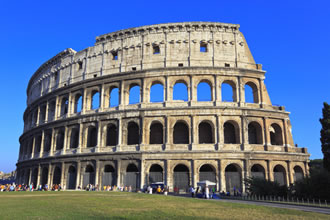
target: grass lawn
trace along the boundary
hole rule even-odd
[[[0,219],[111,219],[196,219],[256,219],[260,220],[283,219],[329,219],[328,215],[283,209],[241,204],[236,204],[197,199],[185,198],[169,196],[132,193],[118,192],[104,192],[65,191],[61,192],[0,192]]]

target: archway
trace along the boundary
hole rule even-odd
[[[152,124],[150,127],[150,131],[149,140],[150,144],[163,144],[163,125],[161,123],[157,122],[153,123]]]
[[[251,177],[254,178],[258,178],[265,179],[265,170],[262,166],[258,164],[254,164],[251,168]]]
[[[213,134],[213,130],[211,125],[207,122],[201,122],[198,127],[199,139],[199,144],[207,144],[214,143]]]
[[[139,188],[139,171],[136,165],[132,163],[127,166],[125,177],[124,180],[124,185],[128,187],[131,186],[132,190],[135,190]]]
[[[46,167],[42,169],[41,181],[41,185],[44,186],[48,183],[48,167],[47,169]]]
[[[53,184],[60,184],[61,182],[61,168],[60,168],[56,166],[54,170],[53,179]]]
[[[76,187],[76,176],[77,176],[76,172],[76,168],[74,166],[70,166],[68,170],[67,185],[68,189],[75,189]]]
[[[286,185],[286,173],[285,168],[281,165],[276,165],[273,170],[274,174],[274,182],[276,182],[280,184],[281,185]]]
[[[227,144],[238,144],[238,140],[237,140],[238,138],[237,133],[235,127],[232,122],[226,122],[224,125],[224,143]]]
[[[242,192],[242,185],[241,174],[241,170],[239,166],[235,164],[231,164],[227,166],[225,170],[226,186],[226,191],[229,192],[231,193],[229,194],[234,194],[238,192]]]
[[[114,167],[111,165],[105,165],[104,170],[103,176],[102,179],[102,185],[105,186],[112,186],[116,185],[116,173]]]
[[[149,182],[150,184],[156,182],[163,182],[163,169],[160,165],[156,164],[154,164],[150,167],[149,172]]]
[[[179,190],[181,190],[188,191],[188,190],[190,183],[190,178],[189,171],[188,167],[182,164],[178,164],[174,169],[174,177],[173,186]]]
[[[281,127],[277,124],[273,123],[270,127],[270,133],[271,145],[283,145],[282,131]]]
[[[128,145],[132,145],[139,144],[139,126],[134,122],[129,122],[128,125],[127,129],[128,133],[127,138],[127,143]]]
[[[262,133],[261,126],[256,122],[250,122],[248,125],[248,138],[249,144],[262,144]]]
[[[177,122],[174,127],[173,132],[174,144],[189,144],[189,133],[188,126],[183,122]]]
[[[95,147],[97,144],[97,131],[96,127],[92,126],[88,127],[88,134],[87,143],[87,147]]]
[[[199,172],[199,181],[203,181],[207,180],[212,182],[217,183],[216,176],[215,168],[212,165],[208,164],[204,164],[204,165],[200,167]]]
[[[107,127],[107,131],[106,146],[113,146],[117,145],[118,140],[117,139],[118,134],[117,133],[117,129],[116,125],[112,124],[109,124]]]
[[[304,176],[304,174],[302,168],[299,166],[295,166],[294,169],[294,182],[297,182],[303,180]]]
[[[87,165],[85,169],[85,172],[83,176],[83,187],[85,187],[89,184],[90,184],[94,185],[95,183],[95,171],[93,166],[91,165]]]

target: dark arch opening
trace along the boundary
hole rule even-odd
[[[84,189],[87,185],[91,184],[94,185],[95,183],[95,171],[93,166],[91,165],[87,165],[85,169],[85,172],[83,176],[83,185]]]
[[[38,171],[38,168],[34,168],[36,169],[33,169],[32,173],[32,177],[31,182],[33,183],[34,187],[37,187]]]
[[[207,122],[201,122],[199,125],[198,129],[199,133],[199,143],[201,144],[205,144],[214,143],[213,134],[213,130],[211,125]]]
[[[132,163],[127,166],[125,178],[125,186],[129,187],[130,185],[132,189],[135,190],[139,187],[139,172],[138,168],[134,163],[133,165]]]
[[[188,90],[186,84],[181,82],[179,82],[175,84],[173,88],[173,100],[177,100],[188,101]]]
[[[224,125],[224,143],[229,144],[237,144],[238,142],[237,140],[235,127],[232,123],[228,122],[227,121]]]
[[[68,189],[75,189],[76,185],[76,168],[74,166],[70,166],[68,170],[68,176],[67,183]]]
[[[53,184],[60,184],[61,182],[61,169],[59,167],[55,167],[54,171],[53,180]]]
[[[153,123],[152,124],[150,127],[150,131],[149,142],[151,144],[163,144],[163,125],[161,123],[157,122]]]
[[[164,89],[162,84],[158,83],[151,85],[150,94],[150,102],[154,103],[157,102],[163,102],[164,98]]]
[[[112,124],[109,124],[107,127],[107,133],[106,146],[113,146],[117,145],[118,141],[118,133],[116,125]]]
[[[182,164],[178,164],[174,169],[174,185],[173,185],[177,190],[181,190],[188,191],[189,186],[190,184],[190,180],[189,171],[188,167]]]
[[[72,128],[70,140],[70,148],[75,149],[73,148],[78,148],[79,142],[79,129],[77,128]]]
[[[205,82],[200,82],[197,87],[197,101],[212,101],[212,96],[211,87],[209,83]]]
[[[114,167],[111,165],[105,165],[104,170],[102,181],[102,185],[105,186],[112,186],[116,185],[116,175]]]
[[[95,147],[97,144],[97,131],[96,127],[92,126],[91,126],[89,127],[88,128],[88,132],[87,147]]]
[[[248,138],[249,144],[262,144],[262,130],[260,125],[256,122],[250,122],[248,126]]]
[[[44,152],[48,152],[50,151],[51,143],[52,136],[52,132],[48,130],[48,131],[45,132],[44,141]]]
[[[281,127],[277,124],[275,124],[275,123],[271,125],[270,129],[270,133],[271,145],[283,145],[282,132],[282,131]]]
[[[188,126],[183,122],[177,122],[174,127],[173,133],[174,143],[175,144],[189,144],[189,133]]]
[[[64,132],[62,129],[58,131],[56,141],[56,150],[60,150],[63,149],[64,145]]]
[[[276,165],[273,170],[274,172],[274,182],[276,182],[280,184],[281,185],[286,185],[286,172],[284,167],[280,165]]]
[[[252,178],[258,178],[265,179],[265,172],[264,168],[260,165],[258,164],[254,164],[251,168],[251,174]]]
[[[238,166],[234,164],[231,164],[227,166],[225,170],[226,186],[226,191],[230,193],[231,194],[235,194],[239,192],[242,192],[242,187],[241,174],[241,170]]]
[[[160,165],[156,164],[154,164],[150,167],[149,172],[149,181],[150,185],[152,183],[159,182],[163,182],[163,169]]]
[[[129,122],[128,125],[128,129],[127,127],[128,132],[127,139],[127,143],[128,145],[132,145],[139,144],[139,126],[134,122]]]
[[[43,186],[48,183],[48,167],[47,169],[46,167],[42,169],[41,184]]]
[[[215,183],[217,182],[216,179],[216,174],[215,170],[213,166],[209,164],[205,164],[202,166],[201,167],[199,171],[199,181],[203,181],[207,180]]]
[[[67,99],[66,97],[62,99],[61,106],[61,115],[64,115],[68,113],[68,97]]]
[[[41,145],[42,137],[43,136],[39,135],[36,137],[35,144],[35,151],[36,153],[40,153]]]

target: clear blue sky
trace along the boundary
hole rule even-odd
[[[1,98],[0,119],[0,170],[7,172],[14,170],[18,155],[19,144],[18,140],[23,130],[23,113],[26,107],[26,89],[29,79],[42,63],[66,48],[72,48],[78,51],[93,45],[96,36],[122,29],[139,26],[160,23],[190,21],[210,21],[241,24],[240,30],[245,36],[252,53],[257,63],[263,64],[263,69],[267,71],[265,82],[273,104],[284,105],[291,114],[290,118],[293,126],[293,133],[294,141],[300,146],[308,147],[312,159],[322,158],[319,136],[321,127],[319,122],[323,101],[330,103],[330,4],[328,0],[300,1],[252,1],[224,1],[220,0],[210,1],[111,1],[107,0],[89,1],[82,1],[59,0],[55,1],[2,1],[0,5],[0,73],[1,79],[0,94]]]

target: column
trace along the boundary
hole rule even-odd
[[[52,183],[52,177],[51,179],[52,175],[52,166],[53,165],[49,164],[48,169],[48,175],[47,182],[49,189],[51,189]]]
[[[81,162],[79,161],[77,162],[77,166],[76,181],[76,187],[74,188],[78,189],[78,186],[81,186],[80,181],[81,177],[80,179],[81,175]]]
[[[32,143],[32,147],[31,158],[35,157],[34,156],[35,148],[36,137],[34,135]]]
[[[197,181],[198,183],[197,178],[198,172],[196,173],[195,165],[195,161],[193,160],[191,160],[191,181],[190,183],[194,188],[197,187]]]
[[[263,120],[264,136],[264,142],[266,146],[269,146],[270,144],[270,140],[269,142],[270,138],[269,133],[267,128],[267,124],[266,122],[268,118],[264,117],[262,118]]]
[[[105,103],[104,105],[105,95],[104,88],[104,84],[101,85],[100,94],[100,105],[99,110],[102,111],[103,111],[104,107]],[[102,74],[102,71],[101,72]]]
[[[191,116],[191,130],[190,128],[191,132],[191,143],[192,145],[197,144],[198,144],[198,128],[197,124],[195,127],[195,120],[194,116]]]
[[[117,185],[118,187],[121,186],[122,182],[121,181],[121,163],[122,163],[121,159],[118,159],[117,162],[117,168],[116,166],[117,174]]]
[[[80,123],[79,126],[79,134],[78,143],[78,147],[77,152],[80,153],[82,152],[83,143],[82,145],[83,139],[82,141],[83,137],[83,124]]]
[[[100,190],[100,186],[97,185],[99,185],[99,181],[100,169],[100,164],[99,160],[96,160],[95,169],[95,186],[97,186],[99,187],[96,189]]]
[[[250,161],[247,159],[246,159],[243,161],[244,175],[243,174],[244,179],[250,178],[249,177],[251,176],[250,171]],[[246,191],[245,185],[243,181],[242,186],[242,192],[245,193]]]
[[[140,162],[140,181],[141,179],[140,184],[141,182],[140,187],[140,189],[143,189],[145,184],[145,167],[143,161],[144,161],[142,157],[141,159]]]
[[[82,104],[82,108],[81,113],[84,114],[85,114],[85,113],[87,109],[87,104],[88,106],[87,102],[88,104],[87,99],[87,90],[85,87],[83,91]]]
[[[62,187],[62,189],[66,189],[66,183],[65,179],[66,181],[65,174],[65,170],[66,172],[65,168],[65,164],[63,161],[61,164],[61,179],[60,183]]]
[[[193,94],[193,86],[192,77],[190,74],[189,79],[191,81],[187,82],[190,84],[187,85],[188,93],[188,102],[194,101],[193,100],[193,96],[192,98]]]
[[[290,144],[288,142],[288,138],[287,129],[288,131],[287,126],[287,119],[284,119],[282,120],[283,124],[283,134],[284,146],[286,147],[290,147]]]
[[[47,123],[48,121],[48,115],[49,107],[49,103],[47,100],[45,110],[45,119],[44,123]]]
[[[69,148],[66,146],[70,145],[66,142],[68,142],[68,136],[67,138],[68,134],[68,128],[69,127],[65,126],[64,133],[64,137],[63,146],[62,153],[65,154],[66,153],[66,149]]]
[[[125,104],[125,93],[124,89],[125,90],[123,81],[120,81],[119,90],[119,107],[121,107],[125,106],[126,102]]]
[[[40,163],[38,166],[38,170],[37,183],[36,187],[40,185],[41,169]]]
[[[95,149],[96,152],[99,152],[102,144],[101,140],[102,138],[102,134],[101,136],[102,130],[102,125],[100,121],[99,121],[97,125],[97,145]]]
[[[223,160],[220,160],[219,173],[219,174],[221,181],[221,190],[219,191],[223,191],[226,192],[226,185],[225,170],[225,166],[223,164]]]
[[[118,146],[121,146],[123,144],[122,141],[122,128],[123,130],[122,125],[122,120],[120,117],[118,120]]]
[[[273,181],[274,181],[274,176],[272,171],[271,168],[272,161],[270,160],[266,160],[267,166],[267,171],[266,171],[268,174],[266,178],[268,178],[268,180]]]
[[[54,119],[52,120],[57,120],[59,112],[60,112],[59,101],[59,96],[56,96],[55,105],[54,115]]]
[[[237,86],[238,88],[236,89],[237,93],[237,97],[236,98],[239,105],[240,106],[242,106],[242,103],[246,102],[245,101],[244,93],[241,83],[241,78],[242,77],[238,76],[238,81]]]
[[[44,144],[45,132],[46,131],[42,130],[41,140],[40,147],[40,158],[44,157],[43,156],[44,150]]]
[[[292,165],[291,161],[286,161],[287,163],[287,176],[286,174],[287,181],[287,185],[289,186],[294,183],[294,179],[292,169]]]
[[[67,116],[70,116],[72,112],[72,105],[73,107],[72,102],[72,96],[71,91],[68,96],[68,105]]]

